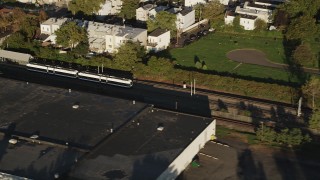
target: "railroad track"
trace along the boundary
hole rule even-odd
[[[246,105],[253,105],[265,112],[270,111],[272,107],[275,109],[278,107],[281,107],[285,109],[285,110],[294,114],[297,110],[297,105],[293,105],[288,103],[274,101],[263,99],[256,98],[252,97],[247,97],[239,95],[231,94],[212,90],[200,89],[196,88],[196,94],[211,96],[215,96],[222,99],[223,98],[240,102],[245,102]],[[190,93],[190,89],[184,89],[183,90],[182,85],[171,84],[167,83],[150,81],[146,80],[136,80],[136,82],[143,84],[150,85],[161,88],[171,89],[177,91],[183,92]],[[302,110],[304,112],[309,112],[312,110],[309,108],[303,107]],[[227,104],[233,107],[237,106],[235,104],[231,105],[230,103]],[[215,103],[216,100],[208,100]]]
[[[224,122],[229,124],[233,124],[238,126],[240,126],[238,125],[252,128],[256,127],[256,125],[252,123],[241,121],[227,118],[216,116],[212,116],[212,118],[217,120],[217,122]]]

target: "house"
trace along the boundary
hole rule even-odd
[[[235,17],[235,13],[231,11],[226,11],[224,18],[225,24],[228,25],[232,25],[233,23],[233,21]]]
[[[207,0],[185,0],[184,2],[184,6],[189,7],[195,6],[195,5],[199,4],[203,4],[207,3]]]
[[[254,30],[255,28],[255,23],[258,18],[257,16],[245,15],[240,15],[240,25],[243,26],[244,29],[247,30]]]
[[[44,22],[43,21],[40,25],[40,28],[41,34],[45,34],[50,35],[54,34],[54,32],[58,29],[65,23],[68,21],[68,18],[49,18],[49,19]]]
[[[184,9],[178,12],[177,14],[177,18],[176,23],[177,29],[182,30],[186,29],[187,28],[193,24],[195,23],[195,10],[194,10],[191,8],[184,8]]]
[[[90,50],[96,52],[100,53],[104,52],[108,52],[112,53],[117,52],[117,49],[123,44],[128,41],[140,42],[142,46],[146,47],[147,43],[147,30],[145,29],[135,28],[123,26],[101,23],[90,21],[88,22],[87,23],[87,27],[89,42],[89,46]]]
[[[151,4],[147,4],[143,6],[138,8],[137,10],[136,8],[136,20],[139,21],[145,22],[146,21],[149,19],[149,12],[156,7],[155,5]]]
[[[161,51],[168,48],[167,47],[170,45],[170,31],[162,29],[157,29],[148,35],[148,37],[147,52],[152,51],[156,52]]]
[[[105,3],[100,6],[101,7],[99,11],[96,14],[99,19],[103,19],[104,18],[108,15],[114,15],[120,12],[122,7],[122,0],[105,0]]]

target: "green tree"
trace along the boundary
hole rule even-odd
[[[315,16],[318,11],[320,7],[320,0],[289,0],[291,1],[286,1],[280,8],[286,11],[290,16],[291,17],[296,17],[302,14],[302,15],[306,15],[310,17],[311,17]]]
[[[73,0],[69,2],[68,7],[68,8],[74,15],[80,12],[86,15],[91,15],[97,12],[101,9],[101,5],[106,2],[104,1],[106,0]]]
[[[224,21],[224,12],[225,10],[224,5],[223,5],[218,1],[213,1],[208,3],[203,7],[202,14],[203,18],[209,19],[213,27],[219,27],[216,25],[222,24],[220,23]]]
[[[75,22],[68,22],[56,31],[55,30],[56,38],[56,43],[64,47],[69,47],[73,48],[79,43],[86,43],[87,41],[87,33],[85,29],[78,26],[77,25]]]
[[[313,17],[307,16],[300,16],[300,17],[293,19],[287,28],[286,34],[286,38],[291,39],[298,39],[304,41],[315,37],[315,36],[318,32],[318,26],[316,25],[316,21]]]
[[[76,58],[78,57],[82,57],[86,55],[87,54],[89,50],[89,46],[88,42],[83,42],[79,43],[71,52],[70,50],[70,55],[71,55]]]
[[[145,51],[143,47],[138,43],[130,42],[130,41],[119,47],[118,52],[115,56],[114,61],[114,66],[118,68],[118,69],[127,70],[129,71],[133,69],[135,64],[136,63],[140,61],[141,61],[145,54]]]
[[[309,81],[307,81],[307,82],[302,88],[303,93],[307,96],[312,96],[312,106],[314,110],[315,107],[315,98],[320,92],[320,79],[318,77],[314,76],[313,75]]]
[[[149,65],[151,72],[149,72],[158,76],[163,76],[169,74],[173,69],[173,65],[169,59],[163,58],[158,58],[154,56],[152,56],[148,61],[148,67]]]
[[[204,10],[204,5],[202,4],[198,4],[194,6],[193,7],[194,11],[195,9],[195,19],[199,21],[203,19],[202,12],[203,8]]]
[[[287,128],[286,128],[282,130],[281,131],[277,136],[277,139],[276,139],[278,143],[286,145],[291,147],[292,146],[297,146],[302,144],[303,143],[310,142],[311,138],[307,135],[304,136],[299,128],[294,128],[290,130]]]
[[[277,137],[277,133],[272,129],[268,127],[266,127],[262,125],[256,132],[257,138],[259,140],[263,142],[271,143],[274,142]]]
[[[135,0],[122,0],[123,4],[122,5],[121,12],[119,14],[120,17],[127,19],[132,19],[134,18],[136,14],[136,10],[139,6],[139,1]]]
[[[155,19],[149,19],[147,22],[148,30],[149,32],[154,30],[158,28],[167,29],[171,31],[176,31],[176,15],[168,12],[166,11],[161,11],[156,15]],[[174,34],[173,32],[172,34]]]
[[[310,46],[311,45],[307,43],[303,43],[296,47],[296,48],[293,53],[293,60],[297,63],[305,65],[309,64],[313,64],[315,60],[315,57]]]
[[[311,117],[310,118],[308,123],[310,128],[315,129],[320,129],[320,112],[318,108],[317,109],[313,109],[313,112]]]
[[[240,16],[236,16],[234,19],[232,24],[235,31],[239,31],[243,30],[243,28],[240,24]]]
[[[2,45],[2,48],[6,48],[19,49],[24,47],[25,43],[24,36],[19,32],[15,32],[17,33],[13,33],[12,35],[5,39],[5,40]]]
[[[263,31],[267,30],[267,23],[261,19],[258,18],[255,22],[254,26],[255,24],[255,31]]]
[[[33,38],[36,33],[37,29],[39,28],[39,24],[36,18],[31,16],[27,16],[25,20],[22,23],[20,29],[21,27],[21,31],[24,36],[28,39],[28,43]]]

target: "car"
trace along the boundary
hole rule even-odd
[[[202,30],[202,33],[204,36],[208,34],[208,30],[204,30],[203,32]]]
[[[196,40],[197,38],[198,37],[194,34],[192,34],[188,37],[190,37],[189,40],[192,41]]]
[[[198,39],[199,38],[203,36],[204,35],[202,31],[199,31],[197,34]]]

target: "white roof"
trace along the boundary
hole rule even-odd
[[[33,58],[30,54],[19,53],[17,52],[4,50],[0,50],[0,57],[11,59],[18,60],[18,61],[22,61],[29,62],[30,59]]]

